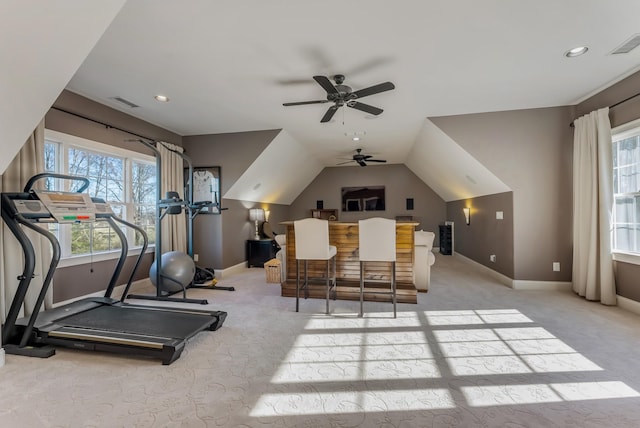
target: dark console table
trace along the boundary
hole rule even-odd
[[[248,267],[263,267],[265,262],[275,257],[275,255],[278,250],[278,245],[273,239],[261,239],[259,240],[247,240],[247,263]]]

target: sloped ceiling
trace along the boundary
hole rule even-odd
[[[439,128],[428,119],[425,119],[420,132],[405,162],[407,166],[442,198],[446,201],[451,201],[510,191],[511,189]]]
[[[289,205],[313,180],[323,170],[323,165],[310,153],[308,149],[297,141],[287,131],[281,131],[242,175],[223,196],[224,198],[242,200]]]
[[[638,0],[583,0],[520,2],[505,0],[463,0],[452,2],[417,0],[391,2],[382,0],[324,1],[321,6],[304,2],[248,0],[241,2],[146,0],[89,2],[82,0],[35,2],[8,0],[0,5],[0,93],[6,96],[0,102],[0,141],[7,155],[0,158],[1,172],[63,88],[185,136],[278,129],[287,131],[263,152],[226,197],[287,203],[318,165],[333,166],[358,146],[392,163],[405,163],[446,200],[482,195],[504,188],[479,167],[449,139],[448,154],[444,154],[446,139],[423,118],[481,112],[573,105],[639,69],[640,48],[622,56],[609,53],[638,31],[637,17],[640,7]],[[283,107],[282,102],[322,99],[326,94],[312,78],[315,74],[346,74],[346,83],[356,89],[391,80],[397,89],[367,97],[367,102],[385,109],[379,117],[344,108],[327,124],[318,123],[328,105]],[[589,45],[588,55],[568,60],[563,52],[581,43]],[[458,172],[446,167],[433,159],[454,159],[462,164]],[[159,104],[152,97],[160,92],[170,96],[172,102]],[[140,106],[132,109],[112,99],[120,96]],[[351,140],[355,132],[364,135],[357,143]],[[274,173],[273,164],[284,168]]]
[[[38,2],[18,0],[2,1],[0,8],[0,91],[2,97],[0,104],[0,138],[3,154],[0,158],[0,175],[4,172],[31,133],[69,81],[125,3],[125,0],[113,0],[97,2],[90,2],[83,0],[62,0]]]

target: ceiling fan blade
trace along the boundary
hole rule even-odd
[[[349,160],[344,162],[342,162],[335,165],[342,165],[347,164],[355,161],[353,160]]]
[[[369,159],[366,161],[371,162],[375,162],[384,163],[388,162],[385,160],[373,159]]]
[[[287,103],[283,103],[283,106],[292,106],[301,105],[316,104],[325,103],[329,101],[327,100],[316,100],[314,101],[292,102]]]
[[[334,105],[329,108],[321,120],[321,123],[325,123],[330,121],[339,107],[338,105]]]
[[[359,161],[357,161],[359,165],[363,167],[367,166],[368,165],[364,162],[366,161],[361,160]]]
[[[338,92],[334,85],[331,82],[328,77],[324,76],[313,76],[313,79],[329,94],[338,94]]]
[[[395,88],[394,84],[390,82],[385,82],[380,84],[379,84],[353,92],[352,95],[354,95],[358,98],[360,98],[375,94],[382,92],[391,90]]]
[[[362,159],[364,160],[368,160],[372,157],[374,156],[372,155],[362,155]]]
[[[382,113],[383,111],[384,110],[370,105],[358,102],[349,102],[347,105],[352,108],[360,110],[373,115],[378,115]]]

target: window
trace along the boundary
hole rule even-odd
[[[56,172],[89,178],[90,182],[87,192],[93,197],[104,199],[118,216],[145,229],[151,245],[155,238],[155,212],[156,178],[155,161],[153,157],[48,130],[45,135],[45,171]],[[60,240],[63,259],[120,249],[121,244],[116,234],[106,222],[96,222],[91,224],[50,225],[50,229]],[[56,179],[47,179],[45,185],[46,190],[76,191],[83,183]],[[123,227],[130,247],[142,246],[142,237],[129,228]]]
[[[613,187],[614,199],[612,237],[612,250],[616,251],[640,254],[640,123],[633,122],[622,129],[618,128],[613,132]]]

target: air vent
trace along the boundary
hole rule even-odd
[[[131,108],[135,108],[139,107],[139,106],[121,97],[112,97],[109,99],[111,99],[118,102],[123,104]]]
[[[635,34],[621,45],[611,52],[611,54],[626,54],[635,48],[640,45],[640,34]]]

